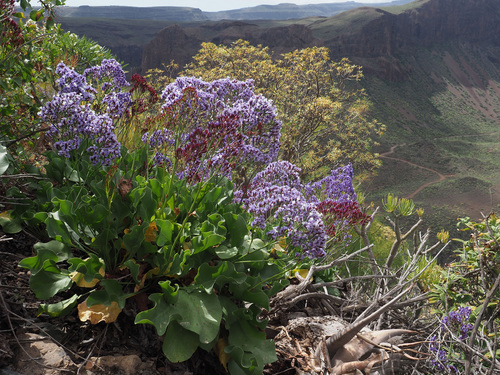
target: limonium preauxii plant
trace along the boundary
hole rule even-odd
[[[87,151],[90,155],[90,160],[95,164],[111,165],[112,161],[120,156],[120,145],[115,134],[115,125],[114,120],[120,118],[131,105],[130,93],[123,92],[122,88],[129,85],[121,66],[114,60],[103,60],[102,64],[88,69],[81,74],[68,67],[62,62],[58,64],[55,72],[61,76],[57,81],[59,90],[50,102],[46,103],[40,112],[41,119],[50,124],[47,136],[58,139],[53,145],[59,155],[69,158],[72,151],[79,149],[83,141],[87,141]],[[89,81],[100,81],[100,86],[94,87]],[[96,101],[99,109],[95,110]]]
[[[320,258],[326,255],[327,241],[349,225],[366,222],[369,218],[360,211],[352,184],[353,172],[351,165],[333,170],[330,175],[317,182],[302,184],[300,180],[300,168],[286,161],[276,161],[279,152],[281,124],[276,115],[276,109],[271,101],[253,92],[253,80],[241,81],[223,79],[207,82],[191,77],[181,77],[165,88],[162,94],[162,122],[146,129],[141,140],[150,149],[153,163],[168,169],[177,164],[178,170],[170,170],[191,183],[205,180],[216,173],[231,179],[237,173],[246,173],[234,197],[254,216],[252,226],[266,230],[272,240],[287,236],[290,247],[301,257]],[[58,154],[68,158],[84,143],[93,164],[109,165],[120,156],[120,145],[115,134],[115,123],[132,113],[141,113],[131,100],[131,93],[140,85],[145,87],[146,82],[136,76],[131,91],[124,90],[129,86],[121,66],[114,60],[104,60],[101,65],[86,70],[81,75],[61,62],[57,68],[59,92],[41,109],[40,116],[50,127],[47,134],[55,139],[54,146]],[[249,183],[249,172],[257,174]]]
[[[156,151],[155,162],[171,164],[171,160],[167,160],[172,155],[185,164],[177,176],[193,181],[206,179],[214,169],[230,179],[234,168],[241,170],[246,167],[265,166],[276,159],[279,151],[281,124],[276,115],[276,109],[272,102],[263,96],[254,94],[252,80],[242,81],[223,79],[208,82],[192,77],[180,77],[166,87],[160,97],[165,101],[162,107],[166,120],[162,128],[151,129],[143,135],[142,140]]]
[[[464,341],[468,338],[469,332],[473,329],[473,325],[470,322],[470,316],[472,311],[470,307],[460,307],[456,310],[454,310],[442,318],[439,337],[435,335],[431,337],[430,350],[435,356],[431,359],[431,363],[438,371],[443,371],[447,370],[452,373],[459,373],[458,368],[453,364],[449,363],[450,360],[457,359],[453,357],[457,352],[453,347],[454,339]],[[447,342],[443,339],[451,333],[455,336]]]
[[[331,175],[315,183],[302,184],[300,180],[300,168],[286,161],[279,161],[270,164],[253,179],[247,190],[237,192],[236,198],[242,200],[246,208],[254,217],[252,224],[256,227],[267,230],[267,235],[274,239],[285,236],[289,239],[289,245],[292,249],[296,249],[299,256],[313,258],[320,258],[325,256],[328,239],[336,236],[341,229],[345,231],[346,236],[341,239],[345,242],[348,238],[347,234],[348,226],[366,222],[370,219],[359,209],[352,184],[352,165],[333,170]]]

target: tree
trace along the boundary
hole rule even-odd
[[[273,100],[283,125],[281,141],[281,158],[300,166],[308,178],[316,177],[325,171],[351,162],[357,170],[371,172],[381,164],[378,155],[371,151],[371,147],[376,144],[374,138],[382,134],[385,128],[382,124],[370,118],[370,103],[364,90],[357,86],[362,77],[361,67],[351,64],[347,58],[336,62],[330,59],[328,49],[323,47],[312,47],[287,53],[274,60],[268,48],[261,45],[253,46],[247,41],[239,40],[228,46],[203,43],[201,49],[183,74],[197,76],[207,80],[230,77],[237,80],[253,79],[256,91]]]

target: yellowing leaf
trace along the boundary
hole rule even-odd
[[[99,283],[99,279],[95,278],[89,282],[87,282],[84,278],[84,274],[77,271],[76,271],[69,273],[69,277],[78,285],[76,286],[87,288],[92,288]],[[100,273],[103,277],[105,274],[105,269],[103,264],[99,270],[99,275]]]
[[[279,252],[285,253],[286,252],[282,246],[278,243],[276,243],[271,250],[271,254],[275,255],[276,254]]]
[[[145,235],[145,241],[148,242],[152,242],[156,240],[158,229],[155,222],[151,222],[146,230]]]
[[[298,273],[302,278],[306,278],[309,272],[309,269],[294,269],[292,272],[292,277],[295,277],[295,274]]]
[[[230,359],[230,355],[224,351],[225,347],[229,344],[225,338],[220,338],[217,342],[214,347],[214,350],[217,355],[219,359],[219,360],[224,367],[226,371],[228,371],[227,364],[228,363]]]
[[[118,303],[114,301],[108,306],[100,304],[88,307],[86,301],[84,301],[78,305],[78,313],[79,319],[83,322],[88,320],[92,324],[97,324],[102,321],[106,323],[111,323],[115,321],[122,310],[119,308]]]
[[[135,286],[134,291],[135,292],[136,292],[144,287],[145,283],[146,280],[153,277],[154,276],[158,275],[160,273],[160,269],[159,267],[155,267],[155,268],[149,270],[142,276],[140,284]]]

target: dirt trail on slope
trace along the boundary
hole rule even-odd
[[[435,173],[438,177],[438,179],[425,183],[420,186],[413,192],[405,198],[412,199],[422,190],[427,187],[439,182],[443,181],[448,178],[456,176],[452,174],[450,175],[443,175],[437,170],[422,166],[417,164],[400,158],[388,156],[394,154],[396,148],[401,147],[406,145],[406,143],[403,143],[392,146],[388,152],[382,153],[381,152],[380,157],[405,163],[411,166],[428,171]]]
[[[407,143],[403,143],[392,146],[389,151],[380,154],[380,157],[401,162],[405,163],[411,166],[424,170],[429,171],[437,175],[439,179],[425,183],[420,186],[413,192],[405,198],[412,199],[422,190],[427,187],[455,176],[454,174],[444,175],[438,171],[434,169],[422,166],[404,159],[399,158],[388,155],[394,154],[396,148],[405,146]],[[438,138],[434,138],[434,140],[443,139],[457,138],[474,137],[497,134],[499,132],[492,132],[490,133],[484,133],[461,135],[454,135],[443,137]]]

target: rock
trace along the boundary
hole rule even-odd
[[[138,355],[118,355],[114,356],[91,357],[85,366],[88,375],[108,374],[121,375],[136,375],[140,374],[145,375],[153,375],[157,374],[154,364],[155,363],[143,362]]]
[[[36,375],[57,375],[67,373],[61,370],[76,370],[76,366],[71,359],[62,348],[51,340],[43,336],[32,333],[25,333],[18,336],[21,345],[14,360],[13,369],[23,374]]]

